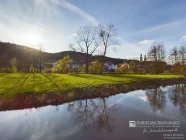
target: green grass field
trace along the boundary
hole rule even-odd
[[[40,74],[36,73],[38,74],[0,74],[0,97],[16,95],[18,94],[25,93],[23,94],[29,93],[33,93],[37,94],[45,92],[61,91],[73,89],[78,88],[82,88],[94,86],[94,87],[102,85],[119,84],[125,84],[133,82],[139,82],[141,81],[151,79],[149,80],[164,79],[170,78],[170,79],[183,77],[182,76],[176,75],[161,75],[139,74],[105,74],[101,75],[87,74]]]

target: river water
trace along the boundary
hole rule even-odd
[[[0,112],[0,140],[101,140],[105,139],[112,140],[128,140],[163,139],[168,139],[172,138],[177,139],[186,139],[186,121],[186,85],[182,84],[169,86],[156,88],[156,89],[139,90],[123,94],[122,93],[106,98],[99,98],[75,101],[56,106],[49,106],[20,110],[4,111]],[[164,127],[156,125],[161,121]],[[168,127],[170,123],[174,123],[174,126]],[[139,123],[141,122],[146,122],[145,126]],[[171,132],[171,134],[169,130],[175,130]]]

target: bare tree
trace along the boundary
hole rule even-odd
[[[113,48],[114,49],[115,49],[115,45],[117,45],[117,42],[115,36],[116,38],[116,31],[114,27],[114,25],[110,25],[106,26],[99,24],[97,28],[97,32],[100,40],[101,46],[103,46],[103,52],[102,57],[103,55],[102,59],[101,64],[102,62],[102,67],[103,67],[104,60],[103,60],[105,57],[107,53],[108,49],[108,48],[112,46]],[[100,73],[102,73],[102,69],[101,69]]]
[[[94,28],[90,25],[86,25],[88,26],[79,27],[81,28],[77,31],[77,35],[74,37],[75,41],[75,45],[70,44],[69,48],[73,50],[74,51],[76,51],[81,52],[87,54],[85,55],[86,67],[86,73],[88,73],[89,57],[91,55],[95,52],[98,46],[98,43],[96,41],[95,32]]]
[[[69,49],[74,50],[72,51],[76,51],[76,49],[73,44],[69,44]]]
[[[157,44],[158,56],[158,61],[162,61],[165,60],[165,48],[163,43],[161,42]]]
[[[40,44],[39,47],[39,71],[41,74],[42,70],[42,66],[43,52],[43,48],[44,48],[42,44]]]
[[[156,43],[153,43],[153,44],[150,49],[148,53],[148,59],[150,60],[158,62],[157,61],[157,50]]]
[[[178,62],[178,57],[179,53],[177,47],[176,46],[171,50],[170,55],[170,57],[172,61],[172,64],[174,64]]]
[[[158,43],[154,42],[148,53],[148,59],[150,59],[152,61],[159,62],[164,60],[165,58],[165,51],[164,44],[160,42],[161,43]]]
[[[186,47],[185,46],[181,46],[179,50],[179,54],[180,62],[183,66],[185,64],[186,54]]]

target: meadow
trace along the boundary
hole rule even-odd
[[[100,75],[94,74],[47,74],[34,73],[36,74],[27,74],[15,73],[9,74],[1,73],[0,76],[0,97],[9,96],[20,94],[27,94],[32,93],[36,94],[48,92],[63,91],[69,90],[78,89],[89,87],[95,87],[103,85],[127,84],[129,83],[136,82],[151,80],[168,79],[172,79],[181,78],[183,77],[179,75],[163,74],[156,75],[146,74],[104,74]]]

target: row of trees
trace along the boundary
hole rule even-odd
[[[171,51],[170,55],[171,63],[174,64],[179,63],[183,65],[186,63],[186,47],[184,46],[180,46],[179,48],[175,46]]]
[[[148,60],[156,62],[166,61],[165,59],[166,57],[165,52],[165,48],[163,43],[161,42],[158,43],[154,42],[151,47],[148,53]],[[183,65],[186,63],[186,46],[183,45],[178,48],[177,46],[176,46],[171,49],[169,54],[168,55],[168,59],[169,59],[168,61],[173,65],[177,63],[179,63]]]
[[[5,68],[0,68],[0,72],[5,73],[15,73],[20,72],[24,72],[26,71],[21,71],[19,67],[18,66],[18,61],[16,57],[12,57],[12,58],[9,63],[9,67]],[[27,72],[33,73],[36,72],[36,69],[33,64],[29,65],[27,67]],[[38,71],[41,72],[41,68],[40,67]]]
[[[171,49],[169,55],[168,53],[168,58],[167,62],[171,64],[172,65],[172,69],[171,70],[173,73],[186,74],[186,46],[182,45],[183,46],[177,47],[176,46]],[[162,42],[156,43],[154,42],[150,49],[148,53],[148,60],[152,61],[149,66],[150,66],[151,64],[152,68],[155,72],[160,70],[161,69],[165,69],[165,65],[161,62],[166,62],[165,48],[163,43]]]

